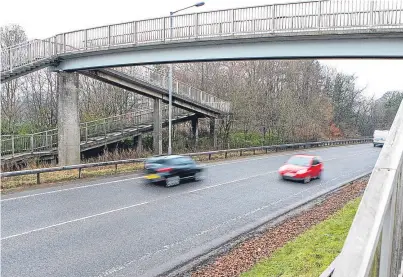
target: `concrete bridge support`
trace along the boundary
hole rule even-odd
[[[77,73],[70,73],[63,72],[57,73],[58,93],[58,161],[60,166],[71,165],[80,163],[80,123],[79,118],[78,97],[79,81]]]
[[[153,125],[153,144],[154,154],[159,155],[163,154],[162,153],[162,103],[161,99],[154,99],[154,107],[153,118],[154,116]]]
[[[136,152],[140,154],[140,152],[141,154],[143,149],[142,144],[142,138],[143,138],[142,134],[140,134],[133,137],[133,147],[136,151]]]
[[[192,135],[193,144],[196,149],[198,145],[198,137],[199,139],[198,130],[198,125],[199,121],[197,116],[194,116],[191,121]]]
[[[210,134],[212,142],[213,148],[216,149],[217,149],[217,119],[213,118],[210,118]]]

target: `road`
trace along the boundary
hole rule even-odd
[[[306,184],[281,181],[276,171],[290,156],[290,152],[207,164],[207,179],[197,183],[187,183],[171,188],[145,184],[137,174],[86,181],[77,181],[62,186],[32,190],[4,196],[1,201],[2,214],[1,229],[2,256],[1,267],[3,276],[153,276],[160,269],[169,267],[183,258],[195,255],[202,246],[213,245],[219,239],[242,227],[325,189],[348,180],[363,173],[370,172],[374,166],[381,149],[372,147],[372,143],[357,145],[305,150],[321,156],[324,161],[325,169],[322,179]]]

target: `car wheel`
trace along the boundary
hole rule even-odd
[[[203,180],[203,177],[201,172],[196,172],[193,177],[194,181],[198,182]]]
[[[173,177],[168,177],[166,180],[166,186],[169,187],[175,186],[180,184],[180,177],[178,176],[171,176]]]
[[[310,182],[311,181],[311,177],[310,176],[306,176],[303,181],[305,184]]]
[[[322,172],[319,172],[318,177],[317,175],[317,179],[321,179]]]

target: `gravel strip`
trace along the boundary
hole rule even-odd
[[[200,266],[191,273],[191,277],[229,277],[238,276],[243,272],[247,271],[255,264],[261,260],[270,256],[276,249],[280,248],[289,241],[294,239],[299,235],[308,229],[324,220],[342,208],[346,203],[362,194],[368,181],[367,177],[356,181],[328,197],[322,202],[310,209],[288,219],[275,226],[270,227],[263,232],[241,243],[226,253],[212,260],[206,265]]]

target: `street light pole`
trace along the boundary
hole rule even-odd
[[[169,85],[169,94],[168,121],[168,137],[169,135],[168,142],[168,155],[172,155],[172,103],[173,83],[173,67],[171,62],[169,65],[169,74],[168,79]],[[170,38],[172,41],[173,35],[173,16],[174,14],[192,7],[199,7],[204,5],[206,3],[202,2],[200,2],[191,6],[172,12],[170,12]]]
[[[168,155],[172,155],[172,103],[173,83],[173,70],[172,63],[170,63],[169,66],[169,77],[168,75],[169,81],[169,98],[168,117],[169,117],[168,122],[168,137],[169,135],[168,144]],[[172,40],[173,34],[173,14],[171,11],[170,16],[170,37]]]

